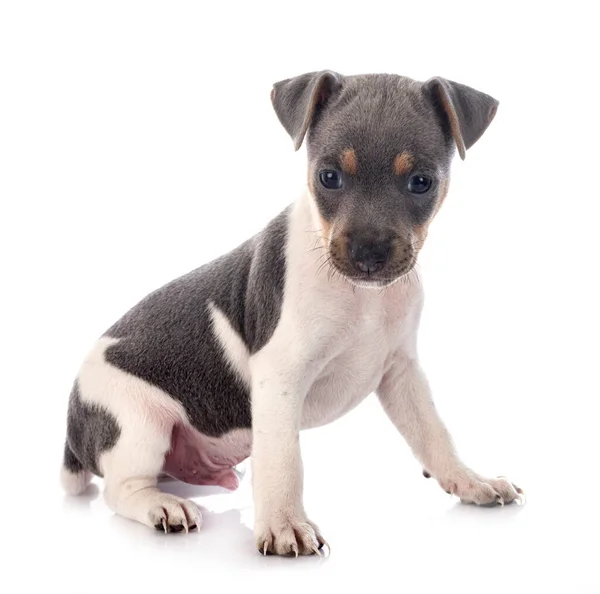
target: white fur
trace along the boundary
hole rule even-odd
[[[249,357],[249,351],[241,337],[233,328],[228,318],[214,303],[210,303],[209,306],[213,327],[213,331],[217,338],[222,348],[226,359],[232,368],[244,381],[247,386],[250,386],[251,382],[250,372],[248,363]]]
[[[482,477],[465,466],[457,456],[449,433],[436,411],[426,378],[418,363],[414,349],[401,349],[394,354],[393,363],[389,371],[384,377],[377,393],[385,411],[406,440],[415,455],[429,474],[437,479],[443,489],[459,497],[465,502],[483,504],[510,502],[520,497],[518,489],[504,478],[489,479]]]
[[[60,481],[63,488],[69,495],[79,495],[84,492],[88,485],[90,484],[92,477],[91,473],[85,470],[80,471],[75,473],[71,472],[62,465],[60,472]]]

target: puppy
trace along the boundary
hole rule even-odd
[[[493,120],[498,104],[493,97],[442,77],[420,82],[402,76],[377,74],[352,76],[322,70],[275,83],[270,97],[276,114],[298,150],[307,138],[308,187],[260,232],[227,254],[175,280],[144,298],[99,338],[83,362],[70,395],[62,476],[63,487],[73,495],[83,491],[94,474],[104,478],[106,502],[116,513],[168,533],[199,528],[202,516],[193,502],[159,491],[158,477],[165,474],[188,483],[236,489],[239,481],[233,467],[252,454],[256,546],[263,554],[296,555],[318,554],[325,541],[316,525],[308,519],[302,501],[303,475],[298,431],[330,423],[358,405],[368,394],[375,392],[388,416],[409,444],[427,476],[433,476],[445,491],[478,505],[513,502],[522,491],[503,478],[486,479],[465,466],[455,452],[450,435],[436,412],[417,354],[416,339],[424,292],[414,267],[430,224],[447,195],[451,161],[457,147],[461,159]]]

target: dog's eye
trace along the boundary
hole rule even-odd
[[[432,179],[426,176],[417,174],[410,177],[408,184],[408,191],[415,194],[423,194],[427,192],[430,188],[432,184]]]
[[[339,171],[333,170],[322,170],[319,174],[320,181],[323,186],[328,189],[332,190],[336,190],[342,188],[342,177]]]

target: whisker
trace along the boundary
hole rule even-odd
[[[310,253],[319,249],[324,249],[328,246],[324,245],[318,245],[306,251],[306,253]]]
[[[330,265],[331,259],[329,255],[330,254],[325,254],[326,256],[326,260],[321,264],[317,270],[317,276],[325,266]]]

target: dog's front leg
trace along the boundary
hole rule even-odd
[[[386,413],[401,433],[424,468],[425,477],[434,476],[445,491],[455,495],[465,502],[475,503],[481,505],[510,502],[520,498],[521,490],[503,478],[487,479],[469,469],[460,459],[456,453],[449,433],[437,412],[432,399],[428,382],[417,360],[401,351],[395,354],[391,367],[384,377],[377,391],[380,400]]]
[[[319,554],[319,550],[325,542],[315,525],[307,519],[302,500],[303,472],[299,440],[299,434],[303,403],[306,391],[306,375],[298,371],[291,371],[281,367],[279,361],[271,360],[256,366],[253,374],[252,389],[252,431],[253,435],[252,466],[255,513],[255,536],[258,549],[263,554],[272,553],[282,555],[302,555]]]

